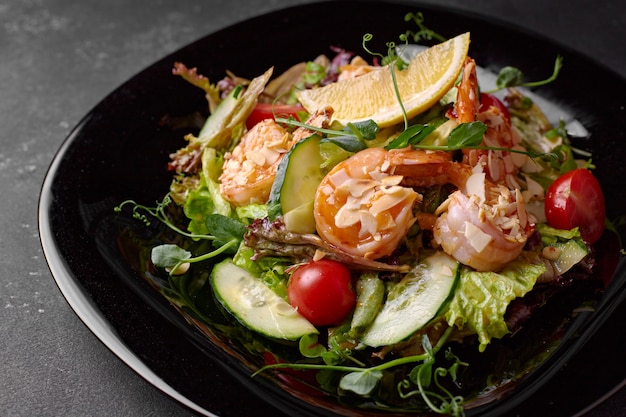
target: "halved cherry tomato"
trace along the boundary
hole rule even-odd
[[[605,200],[599,182],[588,169],[578,168],[561,175],[549,186],[545,196],[545,212],[547,221],[550,226],[560,229],[570,229],[578,227],[583,239],[591,244],[596,242],[603,233],[605,225]]]
[[[485,111],[491,106],[495,107],[500,110],[506,120],[510,123],[510,114],[505,104],[499,99],[495,96],[491,94],[487,93],[480,93],[480,104],[479,111]]]
[[[283,117],[287,117],[292,116],[298,119],[297,113],[305,109],[300,105],[273,104],[269,103],[257,103],[253,110],[246,121],[247,128],[250,129],[259,122],[266,119],[273,119],[275,115]]]
[[[287,293],[290,304],[315,326],[322,326],[336,324],[340,322],[352,311],[356,303],[356,296],[352,288],[350,271],[343,263],[325,259],[321,259],[298,267],[291,277],[287,289]]]

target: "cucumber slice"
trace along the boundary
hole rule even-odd
[[[562,275],[564,273],[580,262],[584,257],[588,255],[589,251],[582,241],[572,240],[568,240],[567,242],[561,243],[556,243],[554,246],[561,252],[558,258],[552,262],[557,272]]]
[[[211,281],[217,298],[224,307],[237,318],[242,325],[256,332],[275,339],[296,340],[305,335],[317,334],[318,330],[289,304],[270,289],[260,280],[244,269],[233,264],[232,260],[228,259],[214,266],[211,276]]]
[[[427,258],[390,289],[384,305],[372,324],[360,338],[361,342],[372,347],[376,347],[393,344],[406,339],[433,319],[445,306],[453,294],[457,282],[459,278],[460,264],[455,259],[443,252],[437,252]]]
[[[243,88],[241,85],[237,85],[219,104],[206,121],[198,135],[199,138],[212,137],[218,132],[218,130],[223,128],[225,121],[232,117],[233,112],[235,111]]]
[[[271,220],[294,210],[299,210],[292,218],[298,220],[297,224],[308,225],[305,232],[315,232],[314,228],[310,231],[310,224],[314,225],[312,204],[316,191],[324,176],[320,167],[323,161],[319,151],[320,136],[313,135],[296,143],[281,161],[277,169],[276,178],[272,187],[268,203],[268,209]],[[293,231],[290,227],[286,225],[287,229]],[[297,223],[292,221],[292,225]]]
[[[292,232],[305,234],[308,233],[314,233],[316,230],[315,220],[313,214],[313,200],[312,200],[292,210],[291,210],[283,215],[283,220],[286,229]]]

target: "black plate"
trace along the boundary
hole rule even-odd
[[[121,86],[95,107],[71,133],[54,159],[43,186],[40,202],[40,231],[43,248],[53,276],[70,305],[98,338],[140,375],[179,402],[201,414],[228,416],[264,415],[278,408],[291,414],[297,410],[298,415],[326,415],[332,412],[295,398],[265,378],[251,379],[242,361],[224,353],[188,322],[134,270],[114,239],[120,219],[115,216],[112,208],[127,198],[150,204],[164,196],[171,178],[166,168],[170,153],[183,145],[183,135],[190,130],[163,121],[178,120],[206,108],[202,92],[170,74],[173,63],[178,60],[216,81],[228,70],[250,79],[273,65],[277,74],[295,62],[309,60],[334,45],[361,53],[361,37],[366,33],[375,34],[371,49],[385,51],[385,41],[394,40],[404,31],[403,18],[407,11],[423,11],[429,27],[448,37],[470,30],[472,39],[471,54],[481,66],[496,69],[509,64],[523,69],[528,79],[544,79],[558,53],[565,57],[566,66],[556,82],[540,89],[537,93],[563,108],[584,126],[589,135],[576,143],[593,153],[597,176],[606,192],[609,219],[626,213],[626,200],[622,191],[626,157],[624,97],[613,93],[626,88],[626,82],[613,72],[568,49],[537,36],[463,13],[417,5],[341,1],[300,6],[261,16],[210,35],[157,62]],[[571,415],[586,407],[626,377],[623,358],[624,334],[623,330],[626,287],[624,264],[614,247],[603,250],[604,279],[610,282],[595,311],[580,314],[570,323],[559,347],[537,370],[519,384],[500,401],[470,410],[468,415],[495,416],[508,412],[520,416],[543,415]],[[250,401],[250,390],[266,401]],[[250,40],[253,33],[262,34],[257,43]],[[589,379],[594,379],[592,386],[579,387]]]

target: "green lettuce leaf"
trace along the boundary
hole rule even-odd
[[[206,222],[207,217],[213,214],[219,214],[230,218],[232,210],[229,202],[221,195],[217,181],[223,160],[213,148],[207,148],[202,156],[202,170],[200,174],[200,180],[196,189],[188,191],[183,207],[186,217],[190,219],[188,229],[191,233],[198,234],[211,234],[207,227]]]
[[[258,219],[262,219],[268,216],[268,208],[266,204],[251,204],[249,205],[236,207],[235,211],[238,217],[243,221],[249,222]]]
[[[466,267],[462,267],[460,280],[455,294],[448,307],[445,317],[448,324],[477,334],[480,344],[479,349],[482,353],[493,338],[500,338],[510,332],[504,320],[504,315],[509,304],[513,299],[523,296],[533,288],[537,279],[545,270],[545,265],[529,263],[521,257],[505,266],[500,272],[478,272]]]
[[[253,275],[259,278],[274,292],[283,299],[287,300],[287,285],[289,276],[286,272],[287,267],[291,265],[290,259],[271,256],[265,256],[258,259],[254,259],[254,250],[242,244],[233,258],[233,263],[238,266],[245,269]]]
[[[539,223],[537,226],[537,230],[540,234],[542,238],[542,243],[547,246],[548,245],[553,245],[558,242],[564,242],[570,240],[578,240],[584,245],[582,241],[578,227],[568,230],[561,229],[557,229],[549,226],[543,223]]]
[[[206,225],[206,218],[212,214],[220,214],[228,217],[232,214],[230,205],[221,195],[219,191],[219,185],[212,180],[203,178],[199,187],[195,190],[189,192],[183,208],[185,214],[190,220],[188,227],[189,231],[194,234],[211,234]]]

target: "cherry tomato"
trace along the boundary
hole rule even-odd
[[[589,170],[582,168],[578,168],[561,175],[549,186],[545,196],[545,212],[548,224],[553,227],[560,229],[570,229],[578,226],[583,239],[589,243],[595,243],[603,233],[605,224],[605,200],[600,185],[597,180]]]
[[[291,277],[287,289],[287,294],[291,305],[295,308],[314,325],[321,326],[336,324],[345,318],[353,309],[356,303],[356,296],[352,288],[351,278],[349,269],[342,263],[330,260],[322,259],[298,267]]]
[[[495,96],[491,94],[487,93],[480,93],[480,104],[479,111],[485,111],[491,106],[495,107],[500,110],[506,120],[510,123],[510,114],[505,104],[499,99]]]
[[[292,116],[298,119],[297,113],[304,110],[303,106],[297,105],[276,104],[266,103],[257,103],[253,110],[246,121],[247,128],[250,129],[259,122],[266,119],[273,119],[275,115],[283,117],[287,117]]]

